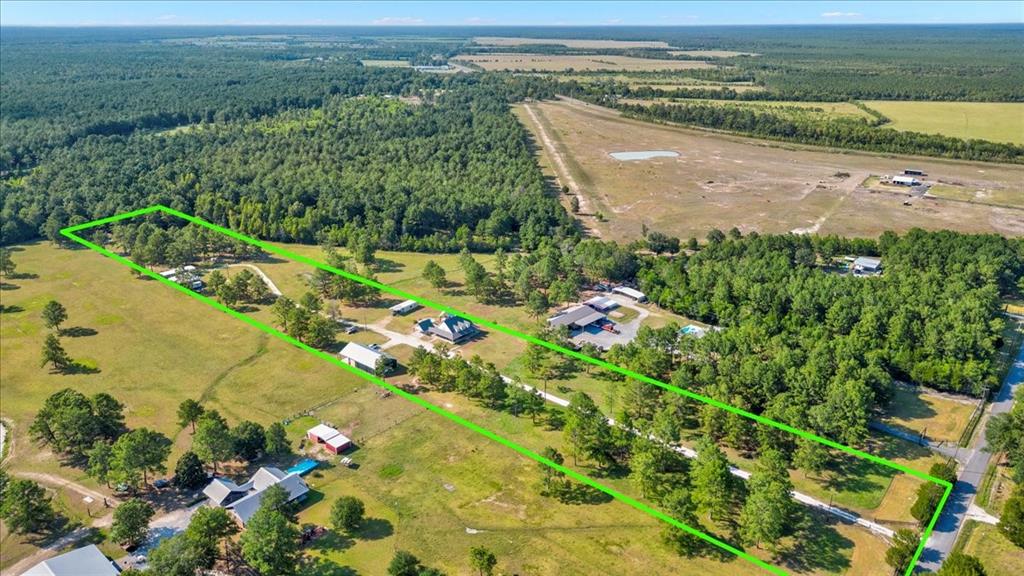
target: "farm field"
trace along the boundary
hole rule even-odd
[[[890,118],[892,122],[886,126],[896,129],[933,134],[939,134],[966,139],[982,139],[996,142],[1024,144],[1024,103],[958,102],[866,101],[865,104]]]
[[[905,196],[874,194],[858,188],[872,174],[896,173],[909,166],[926,170],[930,178],[956,181],[1002,194],[1016,194],[1024,174],[1024,167],[986,163],[973,163],[914,157],[888,157],[780,144],[622,118],[616,111],[564,98],[555,102],[533,103],[516,107],[521,121],[533,134],[548,171],[580,196],[582,222],[601,238],[628,241],[640,237],[643,227],[678,236],[703,238],[710,229],[738,227],[742,232],[806,232],[873,237],[886,230],[904,231],[913,227],[932,229],[947,228],[967,232],[994,232],[1010,236],[1024,235],[1024,210],[920,198],[904,206]],[[679,158],[624,162],[610,158],[611,151],[672,150],[681,154]]]
[[[725,50],[671,50],[667,53],[674,56],[681,55],[700,57],[719,58],[725,58],[741,56],[757,56],[760,54],[745,52],[741,52]]]
[[[472,39],[475,44],[490,46],[518,46],[538,44],[543,45],[561,45],[571,48],[590,49],[617,48],[668,48],[669,44],[662,41],[634,41],[591,39],[530,38],[516,37],[505,37],[479,36]]]
[[[601,70],[641,71],[666,70],[680,70],[710,68],[714,66],[704,61],[694,60],[663,60],[614,55],[555,55],[512,53],[491,53],[487,54],[464,54],[453,57],[452,60],[473,64],[489,71],[509,70],[528,71]]]

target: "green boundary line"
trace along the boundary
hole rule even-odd
[[[784,570],[769,564],[710,535],[689,526],[655,509],[571,469],[556,463],[491,431],[345,363],[338,358],[307,345],[276,329],[167,279],[132,261],[75,234],[80,231],[157,212],[172,216],[223,234],[261,249],[338,275],[404,299],[413,300],[424,306],[468,319],[475,323],[619,374],[715,407],[910,475],[943,486],[945,490],[937,508],[920,539],[920,543],[904,575],[911,576],[928,539],[953,489],[954,484],[900,464],[741,409],[546,341],[491,321],[474,316],[387,285],[322,263],[315,260],[205,221],[197,217],[157,204],[149,207],[63,228],[60,233],[69,239],[207,304],[244,322],[390,391],[395,394],[539,462],[652,516],[780,576],[790,576]]]

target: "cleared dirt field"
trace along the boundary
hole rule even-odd
[[[865,104],[890,118],[893,122],[887,126],[895,129],[933,134],[939,134],[967,139],[974,138],[1007,143],[1024,144],[1024,103],[953,102],[870,101]]]
[[[632,240],[641,236],[642,226],[679,236],[703,238],[711,228],[783,233],[791,231],[873,237],[886,230],[904,231],[913,227],[1024,235],[1024,210],[869,191],[859,186],[871,175],[896,173],[907,167],[924,169],[931,179],[948,180],[1010,196],[1024,195],[1024,167],[915,157],[890,157],[785,144],[625,119],[612,110],[567,99],[519,106],[520,118],[533,133],[547,165],[571,191],[580,193],[584,223],[605,239]],[[675,150],[681,157],[625,162],[612,159],[611,151]],[[593,216],[600,212],[605,221]]]
[[[593,48],[597,49],[610,48],[670,48],[668,43],[661,41],[631,41],[588,39],[553,39],[510,37],[482,37],[473,38],[474,42],[479,45],[496,46],[548,45],[560,45],[572,48]]]
[[[642,70],[679,70],[709,68],[714,66],[704,61],[684,60],[662,60],[613,55],[552,55],[509,53],[495,53],[493,54],[465,55],[455,56],[453,60],[474,64],[488,71],[510,70],[529,71],[602,70],[619,70],[623,71]]]
[[[405,67],[409,67],[410,65],[408,61],[402,60],[362,60],[361,62],[364,66],[371,67],[384,67],[388,68]]]

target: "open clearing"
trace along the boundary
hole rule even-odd
[[[901,388],[896,390],[882,420],[887,424],[898,427],[913,433],[924,434],[931,440],[957,442],[964,431],[977,403],[968,401],[949,398],[940,395],[907,390]]]
[[[480,45],[495,46],[549,45],[560,45],[572,48],[579,48],[583,49],[590,48],[596,49],[613,48],[670,48],[669,44],[662,41],[628,41],[616,40],[582,39],[536,38],[508,37],[494,37],[482,36],[473,38],[473,42]]]
[[[890,118],[893,123],[886,125],[894,129],[933,134],[938,134],[967,139],[973,138],[1005,143],[1024,144],[1024,103],[954,102],[866,101],[865,104]]]
[[[871,192],[858,186],[871,175],[898,173],[908,167],[924,169],[931,179],[952,181],[1012,197],[1023,194],[1024,167],[989,163],[976,163],[917,157],[890,157],[792,145],[622,118],[616,111],[568,99],[519,106],[532,112],[518,115],[533,133],[542,155],[557,154],[556,161],[544,161],[574,193],[580,193],[584,222],[603,238],[627,241],[641,237],[643,227],[682,237],[704,237],[711,228],[780,233],[796,230],[826,234],[875,237],[885,230],[904,231],[916,226],[928,229],[947,228],[967,232],[995,232],[1010,236],[1024,235],[1024,210],[934,199],[909,199],[904,195]],[[640,149],[677,150],[681,157],[622,163],[610,157],[609,152]],[[550,146],[539,135],[537,123],[543,124]],[[606,221],[592,216],[600,212]]]
[[[517,71],[546,71],[585,70],[620,70],[624,71],[643,70],[682,70],[714,67],[706,61],[649,59],[615,55],[555,55],[508,53],[490,53],[492,54],[458,55],[451,59],[476,65],[488,71],[510,70]]]
[[[727,50],[672,50],[668,52],[670,55],[677,56],[681,55],[698,57],[721,58],[725,58],[741,56],[758,56],[759,54],[755,53],[731,51]]]

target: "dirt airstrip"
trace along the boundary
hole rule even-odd
[[[684,238],[703,237],[713,228],[782,233],[791,231],[873,237],[886,230],[903,231],[913,227],[999,233],[1010,236],[1024,236],[1024,166],[964,162],[931,158],[887,156],[791,145],[621,118],[616,111],[568,99],[529,103],[520,118],[533,133],[545,162],[561,181],[580,194],[584,222],[603,238],[629,240],[639,237],[643,226]],[[905,167],[927,171],[929,180],[956,181],[964,187],[1004,199],[1002,206],[870,191],[860,185],[872,175],[899,174]],[[668,150],[679,152],[679,157],[620,162],[609,155],[615,151]]]

